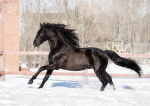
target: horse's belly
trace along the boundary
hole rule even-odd
[[[86,53],[84,49],[82,50],[79,51],[81,52],[74,52],[70,53],[68,59],[66,61],[66,63],[65,63],[63,68],[67,70],[78,71],[86,69],[92,68],[90,63],[92,63],[89,61],[93,61],[92,60],[89,52],[89,54]]]
[[[91,67],[91,66],[88,61],[84,61],[80,60],[79,61],[73,60],[74,61],[70,61],[65,64],[62,68],[62,69],[76,71],[80,71],[86,69],[90,69]]]
[[[91,67],[92,66],[83,65],[79,65],[77,66],[76,65],[72,66],[62,67],[61,69],[69,70],[74,71],[81,71],[86,69],[90,69]]]

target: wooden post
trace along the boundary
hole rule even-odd
[[[88,69],[84,70],[83,71],[83,75],[84,73],[83,77],[83,81],[84,83],[88,83]]]
[[[3,11],[4,13],[3,8],[3,0],[1,0],[1,45],[0,58],[0,64],[1,62],[0,67],[0,71],[5,71],[3,70],[4,68],[3,64],[4,66],[4,57],[3,52],[4,54],[3,49],[3,13],[4,15]],[[0,81],[4,81],[5,77],[5,74],[1,74],[0,77]]]
[[[3,19],[4,11],[2,10],[4,10],[3,1],[3,0],[1,0],[1,51],[3,51]]]

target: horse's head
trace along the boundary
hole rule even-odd
[[[33,42],[33,44],[36,48],[37,47],[49,39],[48,35],[47,31],[48,33],[48,28],[46,28],[46,24],[44,22],[42,26],[42,24],[40,24],[40,29],[39,29],[35,38]]]
[[[61,41],[61,44],[67,44],[71,46],[71,47],[75,49],[79,47],[79,40],[75,33],[73,31],[75,30],[70,29],[66,29],[65,26],[67,25],[61,24],[56,24],[46,23],[48,24],[43,23],[43,24],[44,25],[40,24],[40,28],[39,31],[38,31],[33,43],[34,46],[37,47],[43,43],[44,42],[48,40],[51,45],[52,47],[52,45],[57,46],[56,43],[58,43],[59,40],[59,45]]]

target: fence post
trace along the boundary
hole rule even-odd
[[[84,83],[88,83],[88,69],[84,70],[83,71],[83,75],[84,73],[83,77],[83,81]]]
[[[5,72],[5,55],[3,54],[1,54],[0,59],[1,64],[0,65],[0,70],[1,72]],[[5,73],[2,73],[0,76],[0,81],[5,81]]]

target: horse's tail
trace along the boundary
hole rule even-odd
[[[120,56],[113,51],[109,50],[106,50],[104,51],[111,60],[117,65],[131,69],[135,71],[139,76],[140,77],[141,77],[141,73],[142,71],[139,65],[133,60],[120,57]]]

